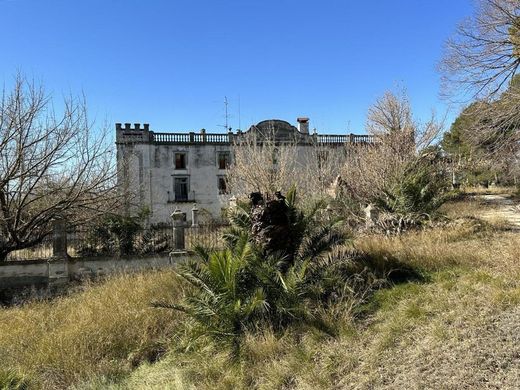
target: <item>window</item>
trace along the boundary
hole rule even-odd
[[[174,180],[174,189],[175,201],[188,201],[189,187],[189,182],[188,177],[175,177]]]
[[[230,161],[230,153],[228,152],[218,152],[217,155],[217,160],[218,168],[221,169],[226,169],[229,167]]]
[[[186,157],[187,157],[186,153],[175,153],[175,169],[186,169]]]
[[[218,179],[218,190],[220,195],[227,194],[229,193],[227,183],[226,177],[224,176],[219,176]]]

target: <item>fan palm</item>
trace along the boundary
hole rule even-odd
[[[295,206],[296,191],[291,191],[284,200],[287,225],[295,246],[289,246],[289,251],[268,251],[253,238],[251,213],[247,210],[247,206],[238,206],[229,216],[231,227],[224,235],[228,248],[222,251],[213,251],[200,247],[195,248],[198,258],[179,265],[177,269],[178,275],[188,282],[191,287],[182,304],[157,304],[157,306],[168,307],[185,312],[194,322],[195,335],[208,335],[218,342],[231,343],[234,357],[239,355],[241,337],[247,330],[252,331],[267,327],[277,330],[295,322],[308,324],[330,332],[330,328],[313,312],[313,299],[320,298],[315,294],[316,272],[309,272],[311,263],[319,256],[330,249],[332,245],[342,243],[345,239],[337,222],[331,221],[325,223],[317,218],[318,212],[324,207],[316,205],[307,213],[300,212]]]

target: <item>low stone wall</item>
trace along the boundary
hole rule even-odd
[[[45,284],[48,280],[49,270],[48,262],[45,260],[30,260],[26,261],[13,261],[0,263],[0,289],[5,288]]]
[[[72,280],[108,275],[114,273],[171,267],[176,263],[185,259],[190,255],[186,252],[174,252],[174,253],[144,257],[132,256],[119,258],[107,257],[68,258],[68,259],[53,258],[46,260],[13,261],[0,263],[0,290],[10,288],[26,287],[36,285],[49,285],[64,284]]]

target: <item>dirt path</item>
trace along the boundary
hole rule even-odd
[[[506,221],[516,228],[520,229],[520,204],[512,199],[511,195],[505,194],[488,194],[484,195],[479,195],[477,198],[484,201],[488,205],[492,206],[492,209],[483,211],[482,216],[483,218],[488,220],[497,219],[502,219]]]

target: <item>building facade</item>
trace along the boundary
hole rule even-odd
[[[227,170],[232,160],[232,145],[239,145],[241,139],[248,135],[254,134],[260,142],[267,137],[273,137],[278,142],[297,142],[298,147],[305,148],[315,144],[327,147],[336,147],[350,143],[371,143],[371,135],[335,135],[309,134],[309,118],[299,118],[297,127],[283,120],[267,120],[254,125],[247,132],[207,133],[204,129],[199,132],[173,133],[163,133],[151,131],[148,124],[127,124],[116,123],[116,135],[117,157],[119,172],[118,180],[128,197],[129,204],[136,209],[147,209],[149,213],[149,224],[169,224],[171,220],[170,215],[176,209],[181,210],[190,221],[192,207],[196,204],[200,214],[215,218],[219,218],[228,206],[230,197],[226,181]]]

